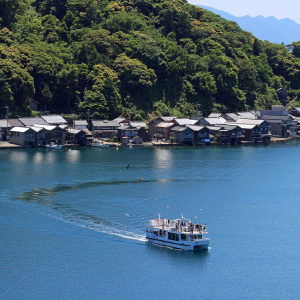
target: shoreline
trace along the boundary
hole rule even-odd
[[[182,147],[183,146],[175,143],[168,143],[160,141],[155,141],[151,142],[146,142],[142,144],[135,144],[123,145],[120,143],[109,143],[115,145],[111,145],[111,148],[120,147],[137,147],[152,146],[159,147],[174,146],[178,146]],[[35,148],[33,147],[24,146],[8,143],[10,142],[5,141],[1,141],[0,144],[0,149],[26,149]],[[290,141],[296,139],[300,139],[300,136],[296,135],[298,136],[293,136],[285,138],[273,137],[271,138],[270,142],[264,144],[282,142]],[[262,142],[242,141],[241,145],[258,144],[262,144]],[[209,145],[214,146],[214,145],[218,146],[230,146],[230,144],[224,144],[212,143]],[[68,145],[63,145],[66,147],[90,147],[90,146]],[[204,145],[193,145],[196,146],[206,146]]]

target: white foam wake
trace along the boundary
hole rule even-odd
[[[142,242],[146,242],[147,241],[144,235],[143,235],[129,231],[125,229],[123,229],[117,228],[112,225],[108,225],[101,223],[95,223],[92,221],[72,218],[72,219],[59,216],[52,215],[50,216],[61,221],[69,223],[85,229],[93,230],[93,231],[107,234],[115,236],[126,239],[134,240]]]

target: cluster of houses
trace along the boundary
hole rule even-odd
[[[71,125],[61,116],[57,115],[45,115],[40,117],[32,118],[5,119],[0,120],[0,140],[9,140],[10,143],[27,147],[42,147],[52,143],[60,145],[79,145],[83,146],[91,144],[94,138],[110,139],[114,139],[124,144],[132,143],[139,144],[150,141],[151,137],[146,130],[146,126],[145,122],[139,121],[130,121],[124,118],[118,118],[112,121],[106,120],[77,120],[73,120]]]
[[[265,110],[245,112],[229,113],[212,113],[207,117],[202,117],[187,119],[178,119],[174,117],[162,117],[152,121],[149,125],[149,134],[158,140],[169,140],[171,136],[177,144],[188,145],[197,145],[210,144],[212,141],[221,144],[239,144],[243,142],[269,142],[272,137],[285,138],[297,135],[300,131],[300,107],[296,107],[289,111],[284,110],[282,105],[273,105],[271,110]]]
[[[47,115],[36,118],[0,119],[0,140],[9,140],[13,144],[31,147],[41,147],[50,143],[88,145],[92,143],[93,139],[112,139],[125,145],[130,144],[141,144],[147,142],[170,142],[182,145],[207,145],[213,142],[221,144],[239,144],[243,142],[269,142],[272,136],[283,138],[300,135],[300,107],[296,107],[289,111],[285,110],[282,105],[273,105],[271,110],[266,110],[231,113],[211,113],[208,117],[178,118],[171,116],[163,116],[151,121],[148,125],[142,121],[131,121],[125,118],[117,118],[113,120],[73,120],[71,125],[62,117],[57,115]]]

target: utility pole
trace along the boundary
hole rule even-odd
[[[199,109],[201,106],[201,104],[196,104],[196,114],[197,118],[199,115]]]
[[[88,127],[87,127],[89,130],[89,119],[90,113],[90,109],[87,109],[88,121]]]

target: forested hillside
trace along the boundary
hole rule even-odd
[[[186,0],[130,0],[126,1],[90,0],[0,0],[0,108],[8,105],[13,115],[30,115],[29,103],[31,98],[39,102],[42,110],[54,113],[76,113],[85,118],[88,108],[92,118],[114,118],[121,115],[134,119],[146,119],[158,114],[182,116],[194,115],[196,104],[201,104],[202,113],[207,114],[212,111],[233,111],[254,108],[268,107],[278,101],[275,90],[283,86],[290,89],[289,94],[290,99],[300,91],[300,47],[296,42],[287,49],[285,46],[260,41],[249,33],[240,29],[236,23],[221,18],[199,7],[187,4]]]

